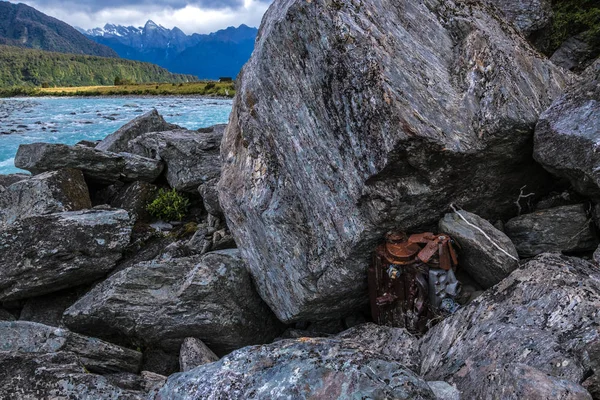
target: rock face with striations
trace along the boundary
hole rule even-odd
[[[496,284],[506,277],[519,266],[519,260],[517,250],[509,238],[487,221],[478,216],[460,209],[458,212],[446,214],[439,224],[439,231],[448,234],[458,243],[460,251],[459,264],[460,268],[465,271],[480,285],[484,288],[488,288]],[[499,246],[502,250],[495,247]]]
[[[359,6],[350,1],[332,2],[290,0],[274,2],[265,16],[252,58],[243,70],[230,121],[222,143],[223,171],[219,186],[219,200],[234,237],[250,267],[260,294],[283,322],[340,316],[365,300],[367,268],[372,252],[387,230],[411,230],[437,222],[453,202],[486,218],[495,218],[516,212],[514,202],[523,186],[541,195],[547,176],[531,159],[533,129],[539,116],[561,92],[571,77],[534,51],[513,28],[495,16],[486,5],[473,2],[388,0],[366,1]]]
[[[575,252],[592,251],[597,248],[599,241],[592,227],[591,221],[586,212],[586,206],[582,204],[577,204],[550,208],[512,218],[505,224],[505,232],[514,244],[520,257],[525,258],[532,257],[545,252]]]
[[[183,130],[177,130],[165,132],[157,132],[144,134],[129,143],[128,152],[150,158],[156,158],[165,162],[166,166],[166,176],[170,186],[178,190],[197,193],[198,185],[218,180],[221,171],[220,146],[225,125],[219,125],[211,132],[202,132]]]
[[[76,211],[92,207],[87,185],[81,172],[73,169],[62,169],[62,170],[43,173],[34,177],[16,182],[7,187],[5,191],[0,192],[0,224],[11,224],[19,219],[35,215],[40,215],[66,211]]]
[[[534,155],[535,159],[551,172],[557,175],[568,179],[576,190],[595,199],[600,199],[600,154],[597,149],[600,137],[600,60],[600,58],[583,73],[579,82],[571,87],[567,92],[555,101],[541,116],[535,130],[535,140]]]
[[[405,366],[403,359],[397,359],[381,353],[369,343],[346,339],[301,338],[297,340],[283,340],[270,345],[247,347],[230,354],[219,361],[199,367],[188,372],[172,375],[164,386],[154,398],[155,400],[182,399],[285,399],[397,399],[432,400],[436,398],[426,382]]]
[[[580,259],[545,253],[537,257],[454,315],[432,328],[421,341],[422,364],[420,373],[428,380],[442,380],[456,384],[464,399],[510,399],[531,398],[538,399],[555,398],[584,399],[590,397],[558,397],[556,393],[569,393],[572,388],[579,388],[570,393],[586,394],[577,384],[593,374],[600,374],[600,361],[596,355],[600,346],[600,333],[597,327],[600,320],[600,277],[597,266]]]
[[[117,153],[123,152],[127,152],[128,142],[145,133],[152,132],[159,132],[177,129],[182,129],[178,125],[167,123],[155,108],[150,111],[139,116],[126,124],[112,134],[108,136],[95,146],[96,149],[106,151]]]
[[[91,334],[107,339],[124,336],[150,346],[157,346],[176,354],[185,338],[190,337],[199,338],[218,354],[223,354],[247,345],[269,342],[280,333],[280,324],[255,291],[249,274],[237,250],[226,250],[209,253],[202,256],[143,262],[116,273],[93,289],[65,312],[64,322],[73,331]]]
[[[150,182],[156,180],[163,170],[163,164],[159,161],[127,153],[115,153],[102,151],[80,145],[70,146],[62,144],[34,143],[20,145],[15,158],[15,166],[27,170],[35,174],[65,168],[72,168],[81,170],[86,178],[96,182],[108,184],[120,181],[130,182],[135,180]]]
[[[133,224],[127,212],[120,210],[88,210],[59,213],[25,218],[0,231],[0,300],[20,299],[37,296],[92,282],[108,273],[121,257],[124,250],[129,243]]]

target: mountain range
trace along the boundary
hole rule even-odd
[[[254,47],[254,43],[258,30],[244,25],[237,27],[231,27],[208,34],[197,34],[187,35],[178,28],[168,29],[149,20],[143,27],[124,26],[111,24],[107,24],[103,27],[80,31],[93,41],[111,48],[121,57],[129,59],[154,63],[175,73],[192,74],[205,79],[215,79],[225,76],[236,77],[244,63],[249,59]]]
[[[107,57],[118,57],[117,53],[108,47],[91,40],[68,24],[44,14],[24,4],[14,4],[0,0],[0,44],[27,48],[66,53],[80,54]]]

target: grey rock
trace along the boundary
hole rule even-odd
[[[597,248],[599,241],[592,227],[591,221],[586,212],[586,206],[581,204],[551,208],[513,218],[506,223],[505,230],[506,234],[514,244],[520,257],[524,258],[531,257],[546,252],[563,252],[592,251]]]
[[[222,354],[247,345],[269,342],[281,332],[280,325],[272,313],[255,292],[250,275],[237,250],[224,250],[193,257],[174,259],[167,258],[144,262],[116,273],[93,289],[65,312],[64,321],[74,331],[93,334],[103,338],[125,336],[147,345],[156,345],[177,354],[184,339],[188,337],[201,338],[216,354]]]
[[[459,244],[459,266],[461,270],[465,271],[480,285],[484,288],[488,288],[496,284],[506,277],[519,266],[519,261],[517,250],[509,238],[487,221],[474,214],[461,210],[456,213],[448,213],[439,223],[439,231],[448,234]],[[503,251],[499,250],[496,246],[500,246]]]
[[[534,151],[534,158],[552,173],[561,177],[567,178],[578,192],[600,200],[600,156],[597,150],[600,136],[600,58],[582,75],[579,82],[571,87],[542,114],[535,130]]]
[[[197,193],[198,186],[205,182],[217,179],[220,175],[221,163],[219,148],[223,134],[223,128],[209,133],[200,133],[196,131],[179,130],[162,132],[147,133],[130,142],[128,148],[129,152],[145,157],[154,158],[164,161],[166,165],[166,176],[170,186],[178,190]]]
[[[31,178],[31,175],[18,173],[16,174],[0,175],[0,186],[8,187],[14,183],[27,179]]]
[[[62,352],[43,354],[22,353],[0,352],[0,398],[5,399],[34,400],[45,399],[126,400],[140,400],[146,398],[144,393],[122,389],[112,384],[103,376],[88,373],[79,360],[78,356],[69,352]]]
[[[163,164],[159,161],[127,153],[116,153],[106,152],[83,146],[69,146],[62,144],[34,143],[20,145],[15,158],[15,166],[27,170],[35,174],[65,168],[73,168],[81,170],[86,178],[96,182],[109,184],[118,181],[132,182],[138,180],[152,182],[160,175],[163,169]]]
[[[117,193],[115,197],[111,199],[110,204],[112,207],[123,209],[129,212],[129,214],[137,220],[149,220],[150,216],[146,210],[147,206],[155,199],[158,192],[158,186],[149,183],[137,181],[130,184],[126,185]]]
[[[38,296],[91,282],[107,274],[121,257],[124,250],[129,243],[132,227],[132,223],[126,211],[120,210],[88,210],[68,212],[25,218],[0,231],[0,300],[19,299]]]
[[[220,360],[218,356],[200,340],[195,338],[186,338],[181,347],[179,359],[180,361],[180,372],[186,372],[199,366]]]
[[[416,373],[419,373],[420,367],[420,355],[418,339],[403,328],[394,328],[385,326],[381,326],[371,323],[367,323],[347,330],[337,335],[336,339],[354,341],[373,351],[386,355],[395,360],[401,360],[404,366]]]
[[[511,399],[526,398],[514,395],[520,391],[518,381],[520,373],[512,371],[510,364],[521,364],[538,370],[547,375],[575,383],[583,381],[590,371],[599,371],[598,358],[593,356],[593,349],[600,347],[600,333],[597,328],[599,318],[597,310],[600,305],[600,275],[596,266],[581,259],[554,254],[543,254],[534,259],[453,315],[432,328],[421,341],[420,349],[422,355],[421,374],[428,380],[442,380],[456,385],[465,399],[486,398],[492,399],[501,398]],[[550,388],[539,387],[540,391],[553,399],[552,389],[567,386],[555,380]],[[541,382],[552,380],[528,372],[531,377]],[[523,387],[523,394],[530,393],[530,389]],[[502,391],[512,386],[513,390]]]
[[[144,361],[141,368],[149,373],[167,376],[180,371],[179,358],[177,353],[172,351],[166,351],[160,348],[146,348],[144,351]]]
[[[600,246],[594,251],[593,256],[593,260],[595,263],[600,265]]]
[[[136,351],[117,346],[107,342],[73,333],[67,330],[31,322],[17,321],[15,322],[0,322],[0,352],[33,354],[66,352],[70,352],[78,356],[83,365],[89,370],[96,373],[127,372],[138,373],[142,360],[142,354]]]
[[[94,141],[87,140],[83,140],[78,142],[75,144],[87,147],[94,148],[100,143],[100,140]]]
[[[65,310],[73,304],[79,297],[79,290],[76,288],[33,298],[26,300],[19,316],[19,320],[39,323],[50,326],[57,327],[64,327],[62,320],[62,316]]]
[[[223,211],[218,198],[218,191],[217,189],[218,179],[212,179],[198,186],[198,190],[202,198],[204,207],[209,214],[219,217],[223,217]]]
[[[204,365],[190,371],[170,376],[166,384],[154,398],[155,400],[178,399],[308,399],[337,399],[360,398],[383,399],[436,399],[425,381],[404,366],[403,360],[397,360],[372,350],[369,346],[352,340],[304,338],[297,340],[286,340],[267,345],[247,347],[233,353],[214,363]]]
[[[156,109],[152,110],[137,117],[120,128],[115,132],[108,136],[95,146],[96,149],[106,151],[117,153],[123,152],[127,152],[128,142],[145,133],[166,131],[176,129],[181,129],[181,127],[166,122]]]
[[[553,15],[551,0],[531,0],[527,1],[517,0],[487,0],[488,3],[497,7],[501,12],[505,19],[514,25],[531,41],[535,41],[536,34],[545,33],[549,28],[551,24]]]
[[[143,380],[143,388],[145,392],[149,393],[149,398],[151,398],[163,387],[167,380],[167,377],[165,376],[148,371],[142,371],[141,376]]]
[[[585,37],[585,32],[581,34],[567,38],[561,45],[552,55],[550,59],[552,62],[568,70],[576,72],[581,72],[591,65],[598,54],[588,42]]]
[[[12,224],[18,219],[36,215],[50,214],[65,211],[76,211],[92,207],[87,185],[81,171],[72,169],[62,169],[58,171],[47,172],[15,183],[7,187],[5,191],[0,192],[0,225]]]
[[[460,393],[456,387],[448,384],[448,383],[441,381],[431,381],[427,383],[433,392],[437,400],[460,400]]]
[[[515,363],[506,365],[486,376],[486,380],[493,381],[494,384],[484,387],[477,398],[486,399],[496,399],[517,400],[524,399],[539,400],[554,399],[577,400],[591,400],[592,398],[588,391],[578,383],[547,374],[535,368],[522,364]]]
[[[263,20],[253,55],[240,74],[233,110],[222,144],[223,169],[218,188],[220,202],[235,240],[249,264],[261,296],[284,322],[340,316],[366,302],[366,271],[372,252],[388,230],[412,231],[438,222],[452,202],[488,219],[504,219],[516,212],[514,201],[523,185],[540,195],[548,178],[531,159],[532,132],[538,118],[571,79],[570,75],[535,52],[520,35],[480,2],[388,0],[368,1],[355,6],[347,2],[313,2],[293,0],[273,3]]]
[[[0,308],[0,321],[13,321],[16,319],[14,315],[6,310]]]

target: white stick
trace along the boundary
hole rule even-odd
[[[468,225],[476,229],[486,238],[499,250],[515,261],[520,262],[518,261],[520,260],[513,256],[503,249],[488,236],[482,229],[471,223],[463,216],[462,216],[454,206],[452,203],[450,206],[457,215]]]

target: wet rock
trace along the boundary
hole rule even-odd
[[[159,132],[177,129],[182,129],[178,125],[167,123],[155,108],[150,111],[137,117],[120,128],[115,132],[108,136],[95,147],[100,150],[118,153],[123,152],[127,152],[127,147],[129,142],[142,134],[150,132]],[[114,116],[104,118],[115,120]]]
[[[38,296],[91,282],[107,274],[121,257],[123,251],[130,241],[132,223],[127,212],[120,210],[89,210],[83,211],[66,212],[25,218],[0,231],[0,300],[19,299]]]
[[[146,209],[149,203],[151,203],[155,198],[158,192],[158,186],[144,182],[137,181],[123,187],[110,202],[110,205],[116,208],[120,208],[125,210],[137,220],[149,220],[150,216]]]
[[[83,146],[69,146],[62,144],[35,143],[20,145],[15,158],[15,166],[27,170],[35,174],[62,168],[73,168],[81,170],[87,179],[97,182],[110,184],[119,181],[142,181],[153,182],[162,172],[163,164],[159,161],[127,153],[114,153],[101,151]]]
[[[576,190],[581,193],[595,198],[600,199],[600,176],[598,172],[600,165],[600,156],[597,150],[597,143],[600,138],[600,78],[600,58],[582,75],[582,79],[570,88],[547,109],[541,116],[535,130],[534,158],[552,173],[568,179]]]
[[[245,265],[236,250],[224,250],[193,257],[174,259],[159,259],[139,264],[116,273],[93,289],[65,312],[64,321],[74,331],[93,334],[103,338],[124,336],[151,346],[156,345],[177,354],[184,339],[188,337],[195,337],[202,340],[217,354],[223,354],[246,345],[269,342],[280,333],[280,325],[272,313],[256,293]]]
[[[156,158],[165,162],[166,166],[166,176],[170,186],[178,190],[197,193],[198,186],[206,182],[218,180],[221,170],[220,145],[224,129],[224,125],[209,133],[200,133],[196,131],[179,130],[163,132],[147,133],[137,138],[129,143],[128,152],[145,157]]]
[[[448,234],[458,243],[459,259],[459,266],[461,270],[465,271],[480,285],[484,288],[488,288],[496,284],[506,277],[519,266],[518,253],[510,239],[502,232],[495,228],[492,224],[476,215],[460,209],[458,212],[446,214],[444,218],[439,222],[439,231]]]
[[[0,351],[9,353],[38,354],[48,353],[69,352],[78,356],[81,362],[89,371],[97,373],[126,372],[138,373],[142,360],[142,354],[136,351],[117,346],[113,344],[74,333],[66,330],[31,322],[18,321],[16,322],[0,322]]]
[[[195,338],[186,338],[181,347],[179,359],[180,363],[180,372],[186,372],[199,366],[220,360],[218,356],[200,340]]]
[[[31,178],[31,175],[18,173],[16,174],[0,175],[0,186],[7,187],[17,182],[27,179]],[[0,188],[0,192],[2,191]]]
[[[67,211],[76,211],[92,207],[87,185],[81,171],[72,169],[60,169],[62,170],[43,173],[32,178],[19,181],[7,187],[5,191],[0,192],[0,225],[12,224],[19,219],[35,215],[41,215]]]
[[[585,205],[578,204],[547,209],[513,218],[506,223],[505,228],[506,234],[514,244],[521,258],[528,258],[546,252],[571,252],[592,251],[596,249],[599,242],[593,230],[591,220],[587,214]]]
[[[351,340],[302,338],[298,340],[286,340],[267,345],[247,347],[231,354],[216,362],[202,366],[187,372],[172,375],[154,399],[159,400],[171,399],[176,396],[181,399],[206,399],[210,398],[247,399],[327,398],[332,399],[364,398],[383,399],[436,399],[426,382],[404,366],[403,360],[397,360],[372,350],[369,346]]]
[[[373,250],[388,230],[412,231],[438,222],[452,202],[488,219],[504,219],[516,212],[514,201],[523,185],[542,196],[548,177],[531,159],[533,129],[539,116],[561,92],[570,76],[534,51],[515,30],[478,2],[387,0],[363,2],[359,8],[346,3],[294,1],[274,2],[264,18],[253,56],[243,69],[229,124],[222,143],[223,170],[219,185],[220,203],[234,237],[250,267],[260,294],[283,322],[338,316],[365,303],[367,266]]]
[[[557,381],[581,382],[592,372],[600,371],[597,357],[592,356],[593,349],[600,347],[600,334],[597,328],[600,317],[598,310],[600,305],[600,275],[596,266],[581,259],[552,254],[543,254],[530,261],[521,269],[517,269],[507,278],[452,316],[432,328],[421,341],[420,349],[422,356],[421,373],[428,380],[442,380],[456,385],[465,399],[478,398],[505,398],[509,399],[526,398],[536,384],[519,384],[521,372],[513,368],[523,368],[509,364],[520,364],[533,368],[550,377],[542,376],[536,371],[526,371],[532,382],[536,381],[549,384],[549,388],[539,385],[541,396],[532,398],[557,398],[551,394],[555,388],[559,392],[569,385]],[[522,392],[525,397],[511,397],[511,390],[503,391],[505,387],[513,388],[512,394]]]
[[[437,400],[460,400],[460,393],[456,387],[448,384],[448,383],[441,381],[431,381],[427,383],[433,392]]]

